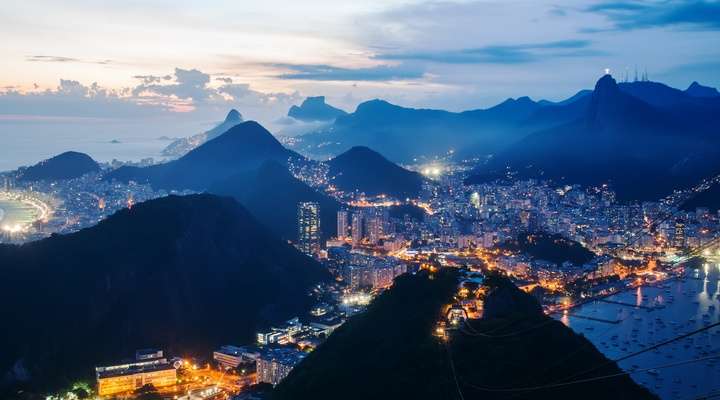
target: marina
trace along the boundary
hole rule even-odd
[[[610,359],[618,359],[720,321],[718,310],[720,306],[720,263],[711,263],[698,270],[687,270],[683,277],[655,286],[645,286],[584,304],[559,317],[562,322],[587,338]],[[695,398],[720,389],[720,327],[714,327],[699,333],[629,358],[619,362],[620,367],[630,372],[633,379],[664,399],[684,399]]]

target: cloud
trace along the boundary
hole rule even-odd
[[[150,75],[136,75],[132,78],[141,80],[144,84],[159,83],[163,81],[167,81],[172,79],[171,75],[160,76]]]
[[[133,95],[138,96],[144,94],[174,96],[179,99],[201,102],[206,100],[214,94],[214,90],[208,87],[210,80],[210,75],[202,72],[196,69],[187,70],[179,68],[175,68],[174,77],[175,75],[175,83],[171,84],[164,84],[144,83],[133,89]]]
[[[26,55],[25,60],[29,62],[37,62],[60,63],[75,63],[94,64],[98,64],[105,65],[114,63],[114,61],[109,59],[103,60],[97,60],[81,59],[70,57],[58,56],[36,55],[32,55],[27,57]]]
[[[271,64],[272,67],[288,70],[291,72],[281,74],[277,77],[281,79],[296,80],[331,81],[382,81],[405,80],[422,78],[425,72],[420,68],[404,64],[394,66],[392,65],[383,65],[371,67],[357,68],[345,68],[322,64]]]
[[[158,104],[141,104],[127,98],[128,89],[114,90],[101,87],[96,83],[86,86],[77,81],[61,79],[59,85],[54,89],[24,93],[14,89],[0,91],[0,108],[2,114],[36,116],[99,118],[120,118],[155,115],[159,112],[167,111],[168,107]]]
[[[414,60],[453,64],[512,64],[533,62],[542,59],[553,57],[584,57],[601,55],[605,53],[588,48],[592,42],[585,40],[565,40],[542,43],[509,45],[493,45],[475,48],[444,51],[379,54],[375,58],[386,60]]]
[[[626,30],[673,26],[683,26],[703,30],[720,30],[720,2],[703,0],[675,1],[642,0],[630,2],[604,1],[588,7],[586,11],[603,15],[612,23],[612,30]]]
[[[116,89],[108,89],[96,83],[86,85],[77,80],[61,79],[55,89],[35,90],[24,92],[12,86],[0,88],[0,120],[6,120],[34,122],[60,118],[65,119],[143,120],[151,118],[170,117],[174,120],[202,120],[215,121],[220,116],[224,116],[230,108],[237,108],[248,118],[259,120],[270,125],[286,114],[289,107],[300,102],[303,98],[297,91],[290,93],[275,92],[265,93],[254,90],[247,83],[226,83],[216,87],[211,85],[210,75],[196,69],[176,69],[172,75],[135,75],[141,82],[135,86]],[[221,82],[233,82],[224,78]]]

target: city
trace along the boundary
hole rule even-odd
[[[0,400],[520,400],[710,400],[720,395],[720,0],[577,0],[569,1],[437,0],[185,1],[102,2],[37,0],[4,4],[0,22],[0,186]]]
[[[661,311],[673,303],[673,295],[648,297],[647,291],[669,292],[672,285],[713,276],[716,260],[720,216],[703,207],[690,211],[680,210],[677,205],[717,183],[704,181],[694,187],[655,202],[620,204],[607,184],[599,187],[559,186],[536,180],[507,180],[481,185],[466,185],[470,161],[454,164],[446,160],[413,167],[427,177],[418,198],[396,199],[384,194],[373,196],[338,191],[325,163],[313,162],[291,168],[296,178],[340,201],[344,208],[336,213],[337,235],[323,242],[321,232],[325,225],[316,202],[297,203],[297,249],[321,262],[333,274],[333,281],[313,288],[314,305],[306,314],[257,332],[256,343],[218,343],[213,354],[198,354],[189,359],[165,357],[160,349],[120,365],[96,367],[98,396],[132,396],[141,385],[152,384],[163,395],[190,399],[243,394],[259,383],[276,385],[306,356],[354,314],[361,313],[376,296],[392,286],[394,278],[402,274],[451,268],[463,271],[455,303],[449,305],[445,317],[439,321],[435,334],[442,340],[449,340],[466,319],[483,317],[483,277],[490,272],[499,272],[542,303],[545,313],[589,334],[603,325],[622,325],[622,320],[602,317],[615,305],[634,310]],[[67,233],[92,225],[120,208],[169,194],[144,185],[104,182],[94,173],[76,179],[54,183],[32,182],[19,186],[7,183],[6,193],[33,193],[39,198],[62,199],[62,206],[44,212],[30,235],[8,237],[14,240],[29,240],[52,233]],[[633,329],[633,345],[626,341],[619,349],[616,334],[610,342],[595,343],[627,354],[633,346],[645,347],[656,342],[637,340],[637,329]],[[711,304],[700,320],[690,319],[686,327],[709,326],[716,317],[715,306]],[[695,256],[704,256],[705,264],[687,263]],[[678,333],[684,325],[673,322],[673,330]],[[720,297],[716,294],[706,300],[714,304]],[[710,354],[703,348],[698,351],[706,358]],[[66,223],[50,224],[61,217]],[[667,327],[658,319],[658,330]],[[48,398],[67,399],[61,395]]]

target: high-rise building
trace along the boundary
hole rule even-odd
[[[315,202],[300,202],[298,205],[298,244],[300,251],[311,256],[317,256],[320,251],[320,239],[321,235],[320,230],[319,203]]]
[[[269,383],[273,385],[280,383],[301,360],[306,356],[306,353],[292,348],[267,348],[261,352],[257,360],[257,381],[263,383]]]
[[[348,222],[349,218],[348,211],[342,210],[337,212],[337,238],[340,240],[345,240],[348,236],[349,227]]]
[[[352,216],[352,243],[353,247],[358,246],[361,242],[364,234],[363,229],[363,214],[360,212],[355,212]]]
[[[685,247],[685,226],[683,222],[678,219],[675,224],[674,241],[674,247],[681,248]]]

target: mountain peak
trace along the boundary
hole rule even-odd
[[[715,88],[701,85],[697,81],[693,81],[689,87],[685,91],[686,94],[693,97],[720,97],[720,92]]]
[[[357,106],[356,113],[367,111],[371,111],[387,109],[398,108],[398,107],[384,100],[378,99],[373,99],[361,103]]]
[[[390,161],[379,153],[365,146],[355,146],[327,162],[335,184],[342,191],[357,191],[372,195],[385,194],[398,198],[415,197],[422,188],[423,177],[418,173],[409,171]]]
[[[312,121],[330,121],[335,119],[338,117],[346,114],[346,112],[330,105],[325,102],[325,96],[315,96],[313,97],[307,97],[300,106],[292,106],[288,112],[288,116],[299,120],[311,122]]]
[[[616,81],[610,74],[606,74],[598,80],[595,86],[595,94],[613,93],[620,92]]]
[[[67,151],[29,167],[22,173],[20,180],[30,181],[49,180],[62,180],[76,178],[90,172],[96,172],[100,170],[99,164],[87,154],[74,151]]]
[[[238,123],[243,121],[242,115],[235,109],[231,109],[227,115],[225,119],[226,124],[227,123]]]

